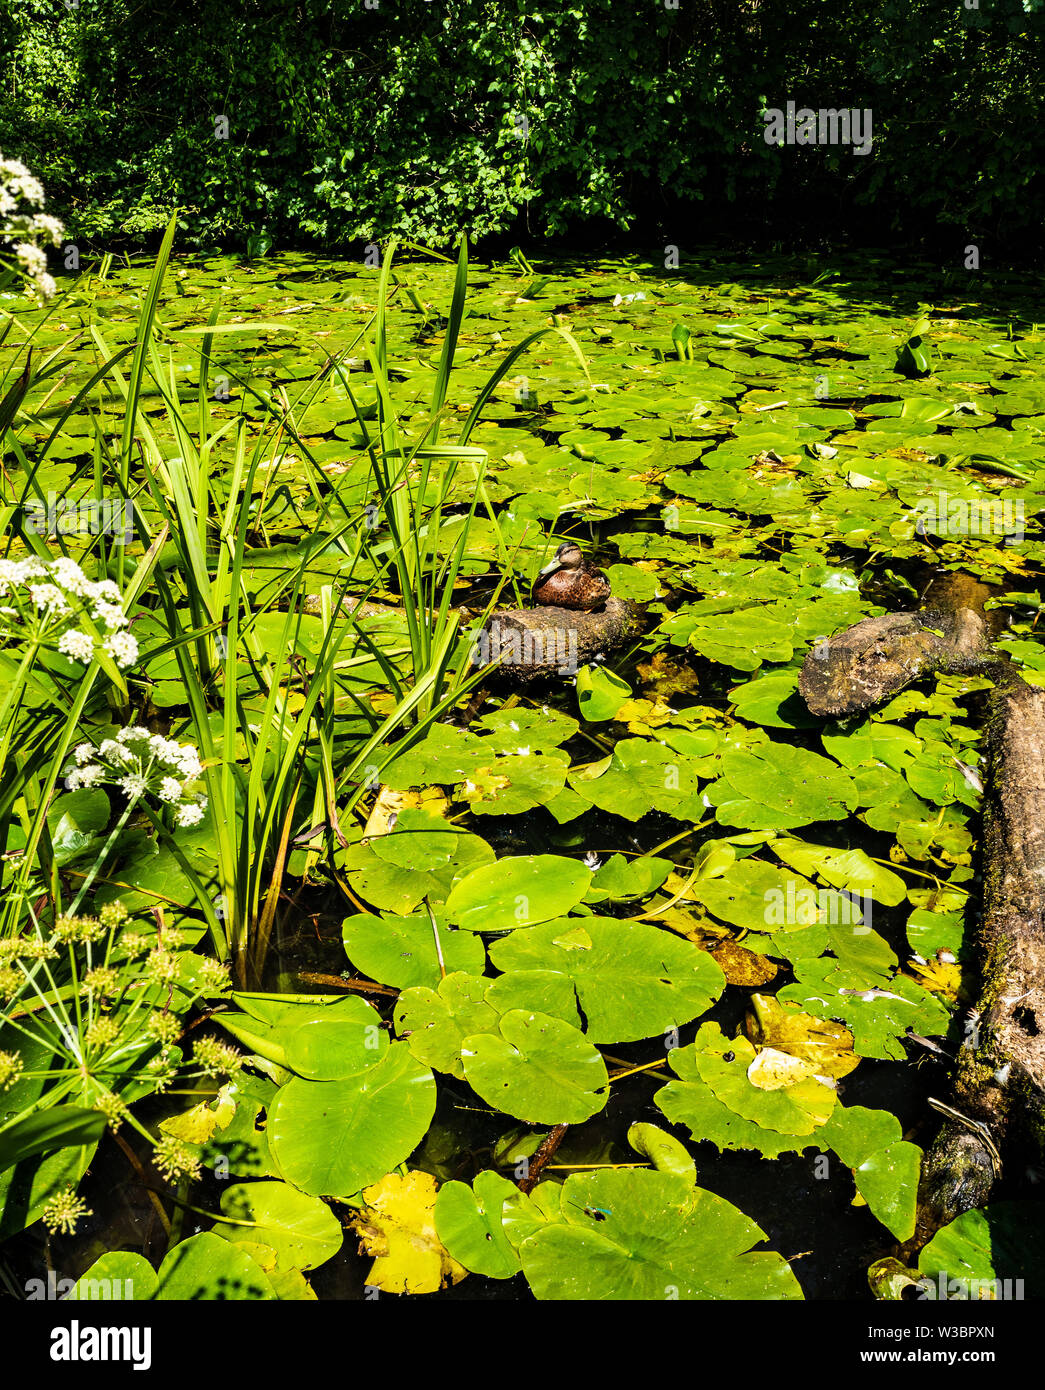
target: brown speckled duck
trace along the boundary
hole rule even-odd
[[[610,596],[611,588],[607,577],[588,560],[575,542],[569,541],[558,546],[554,560],[539,573],[533,587],[532,600],[536,606],[552,606],[578,611],[594,611],[602,608]]]

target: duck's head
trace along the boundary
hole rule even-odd
[[[572,541],[568,541],[559,545],[553,560],[540,571],[539,578],[547,575],[559,569],[580,569],[584,563],[584,558],[581,550],[577,543]]]

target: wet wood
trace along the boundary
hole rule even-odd
[[[814,648],[804,662],[798,690],[813,715],[834,719],[854,715],[886,699],[924,675],[937,671],[955,672],[973,670],[983,663],[989,652],[989,621],[982,606],[992,590],[964,574],[948,574],[933,582],[920,611],[883,615],[865,620]]]
[[[1045,689],[1030,685],[990,647],[1001,621],[983,607],[992,590],[967,575],[942,575],[930,588],[920,611],[870,619],[833,638],[805,661],[799,688],[811,712],[826,718],[855,714],[867,710],[927,673],[980,670],[992,680],[984,739],[982,859],[983,905],[975,926],[974,946],[980,979],[978,1003],[965,1020],[950,1097],[933,1103],[945,1119],[923,1163],[919,1195],[918,1229],[912,1247],[919,1248],[938,1228],[988,1201],[1010,1153],[1026,1150],[1039,1161],[1045,1152]]]
[[[1002,672],[990,698],[985,750],[982,850],[984,900],[975,940],[981,983],[977,1007],[967,1021],[953,1081],[952,1106],[962,1118],[947,1119],[926,1159],[920,1196],[921,1232],[926,1236],[964,1211],[985,1204],[1000,1174],[1002,1156],[1024,1147],[1036,1160],[1045,1152],[1045,689],[1028,685],[1013,672]]]
[[[486,677],[491,684],[521,685],[540,679],[563,678],[575,675],[579,668],[619,647],[638,631],[640,611],[639,605],[611,596],[602,610],[588,613],[547,606],[526,609],[494,611],[477,641],[472,662],[477,665],[496,664]]]

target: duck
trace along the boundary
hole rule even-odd
[[[553,561],[539,572],[532,590],[532,599],[535,606],[546,606],[589,612],[602,609],[611,593],[611,586],[605,574],[596,568],[590,559],[585,557],[576,542],[568,541],[559,545]]]

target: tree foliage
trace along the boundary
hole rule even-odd
[[[187,209],[186,229],[202,240],[241,239],[263,229],[284,244],[307,239],[334,245],[396,233],[445,245],[463,228],[474,236],[511,231],[553,236],[586,223],[665,228],[706,235],[725,210],[771,224],[774,210],[814,226],[883,227],[915,238],[937,223],[967,237],[1034,234],[1043,162],[1042,91],[1038,77],[1044,0],[856,0],[677,0],[646,0],[629,7],[612,0],[450,0],[363,0],[349,9],[335,0],[171,0],[143,7],[128,0],[97,0],[70,8],[44,0],[10,0],[0,20],[0,52],[10,54],[0,107],[9,152],[36,168],[79,233],[138,233],[162,226],[174,205]],[[766,144],[761,111],[791,101],[813,108],[871,108],[874,144],[869,159],[840,144],[806,149]]]

